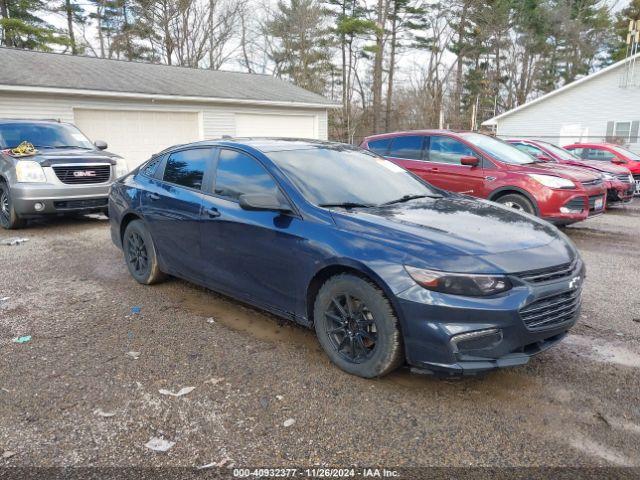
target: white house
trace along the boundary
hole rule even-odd
[[[484,122],[483,126],[495,126],[497,135],[501,137],[525,137],[549,141],[562,146],[579,141],[590,142],[600,142],[613,139],[623,142],[625,146],[636,153],[640,153],[640,54],[628,59],[621,61]]]
[[[153,154],[171,145],[224,136],[276,136],[327,139],[327,111],[337,106],[325,98],[268,75],[206,70],[11,49],[0,47],[0,118],[54,119],[74,123],[92,140],[100,139],[107,142],[110,150],[123,156],[133,168]]]

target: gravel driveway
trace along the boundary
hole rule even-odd
[[[311,332],[175,278],[155,287],[140,286],[129,277],[120,251],[111,244],[107,221],[102,218],[54,219],[35,223],[25,230],[0,233],[0,243],[16,236],[30,239],[20,245],[0,245],[0,466],[199,466],[213,463],[240,466],[377,465],[402,466],[640,466],[640,299],[637,288],[640,265],[640,200],[565,230],[582,251],[588,270],[582,318],[565,342],[522,367],[459,380],[440,380],[402,370],[380,380],[363,380],[340,372],[321,352]],[[164,453],[144,446],[153,438],[175,443]],[[186,387],[196,387],[180,397],[159,393],[160,389],[176,393]],[[12,341],[22,335],[24,344]]]

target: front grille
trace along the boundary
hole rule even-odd
[[[76,166],[54,166],[52,167],[56,175],[60,181],[66,184],[90,184],[105,183],[110,179],[111,173],[111,165],[78,165]]]
[[[108,198],[99,198],[97,199],[81,199],[77,200],[55,201],[54,203],[54,207],[59,210],[71,210],[84,209],[99,208],[103,208],[107,207],[108,203]]]
[[[589,186],[599,185],[603,183],[603,182],[602,178],[596,178],[596,179],[589,181],[582,182],[581,181],[582,185]]]
[[[616,175],[617,178],[618,179],[625,183],[630,183],[630,176],[627,174],[620,174]]]
[[[573,320],[578,313],[581,301],[581,289],[576,289],[541,299],[534,302],[522,308],[519,313],[527,328],[531,330],[544,330],[549,328],[553,328]]]
[[[575,261],[556,266],[543,269],[540,269],[524,272],[513,274],[524,281],[534,283],[541,283],[568,277],[574,272],[576,265]]]

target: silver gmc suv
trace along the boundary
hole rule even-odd
[[[0,225],[7,230],[25,226],[26,219],[46,215],[59,215],[73,213],[107,212],[109,188],[113,181],[127,173],[126,161],[117,155],[104,151],[107,147],[106,143],[101,141],[92,142],[73,125],[52,120],[0,120]],[[13,150],[23,142],[31,143],[36,150],[23,154]]]

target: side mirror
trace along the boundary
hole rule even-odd
[[[552,158],[547,155],[543,154],[537,154],[536,157],[539,160],[544,162],[548,162],[552,161]]]
[[[275,211],[284,213],[291,212],[290,206],[283,202],[281,200],[277,195],[271,194],[242,194],[239,198],[239,204],[241,208],[245,210],[262,211]]]
[[[460,161],[462,165],[473,167],[477,167],[478,166],[480,162],[479,158],[470,155],[468,156],[465,155],[460,158]]]
[[[627,162],[624,160],[616,157],[611,160],[613,164],[625,165]]]
[[[97,140],[94,142],[94,146],[99,150],[104,150],[108,148],[108,144],[105,141],[101,140]]]

